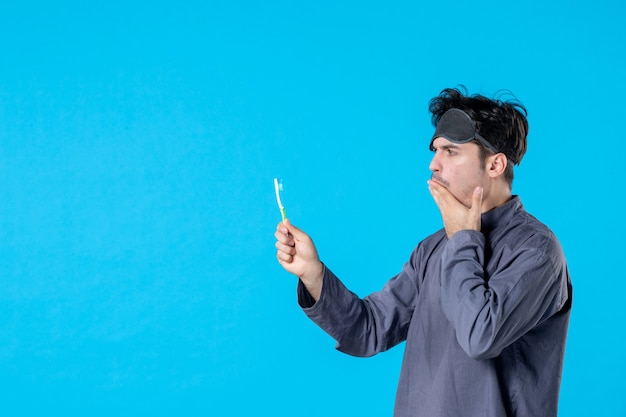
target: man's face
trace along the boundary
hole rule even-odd
[[[462,203],[467,207],[471,207],[472,194],[476,186],[485,186],[487,183],[487,176],[484,164],[481,160],[479,147],[476,143],[470,142],[462,144],[456,144],[442,137],[438,137],[433,141],[434,154],[429,167],[432,173],[432,179],[443,185]]]

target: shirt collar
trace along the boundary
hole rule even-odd
[[[481,231],[486,232],[494,229],[500,226],[508,224],[512,219],[515,213],[524,208],[518,195],[514,195],[507,202],[486,212],[481,215]]]

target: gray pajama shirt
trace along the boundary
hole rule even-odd
[[[329,268],[325,268],[321,298],[315,303],[300,281],[298,288],[298,300],[306,315],[337,341],[337,349],[353,356],[370,356],[406,341],[395,407],[395,417],[437,417],[442,416],[477,417],[506,416],[533,417],[556,416],[559,391],[572,296],[571,284],[565,258],[559,242],[549,229],[525,211],[519,197],[514,196],[509,202],[482,215],[482,232],[462,230],[448,240],[443,229],[420,242],[398,275],[387,282],[383,289],[362,299],[348,290]]]

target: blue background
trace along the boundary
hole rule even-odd
[[[561,392],[560,416],[626,416],[624,393],[624,225],[621,200],[624,189],[624,3],[616,1],[480,1],[396,2],[352,1],[64,2],[25,1],[0,3],[0,415],[156,415],[391,416],[403,345],[370,359],[353,358],[334,351],[334,342],[306,319],[295,303],[295,279],[276,264],[273,233],[280,218],[273,195],[273,176],[284,179],[283,199],[292,222],[311,234],[324,261],[360,296],[378,289],[399,270],[418,241],[442,226],[438,211],[427,190],[430,126],[427,102],[444,88],[464,84],[472,92],[490,96],[509,88],[529,109],[529,151],[516,173],[514,192],[521,195],[527,209],[556,232],[566,253],[576,291]]]

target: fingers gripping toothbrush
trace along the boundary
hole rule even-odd
[[[283,223],[285,222],[286,218],[286,210],[281,201],[280,194],[283,188],[282,183],[283,182],[279,182],[277,178],[274,178],[274,185],[277,203],[280,211]]]

